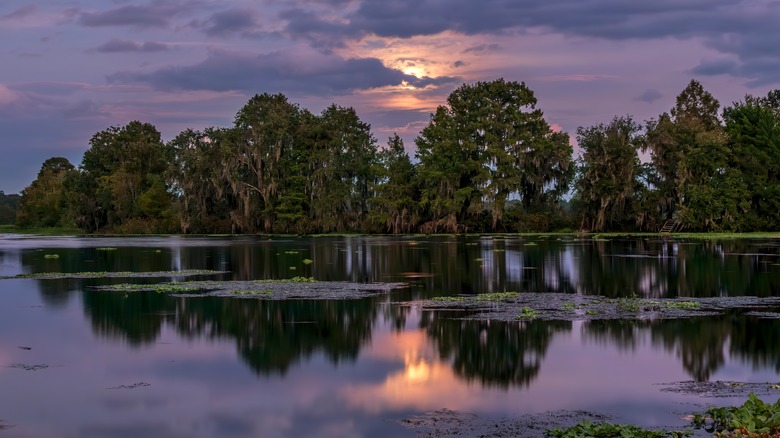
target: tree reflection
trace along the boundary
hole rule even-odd
[[[177,304],[178,311],[175,325],[178,332],[186,337],[229,338],[234,340],[241,356],[256,373],[265,375],[276,373],[285,374],[289,367],[319,351],[335,364],[356,359],[361,348],[370,341],[373,325],[378,313],[378,305],[374,299],[326,301],[270,301],[247,299],[227,299],[210,297],[201,299],[178,299]]]
[[[524,321],[513,323],[448,319],[435,312],[424,312],[421,319],[421,326],[438,348],[440,358],[451,361],[455,373],[468,381],[478,381],[483,385],[504,388],[512,386],[521,386],[528,387],[538,374],[544,357],[555,333],[571,331],[572,323],[568,321]]]
[[[159,336],[164,323],[174,321],[176,307],[174,301],[169,297],[163,294],[153,293],[133,293],[129,294],[97,291],[87,291],[83,296],[85,313],[89,319],[94,333],[99,336],[115,340],[125,341],[132,346],[140,346],[144,344],[153,343]]]

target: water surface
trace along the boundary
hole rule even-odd
[[[398,303],[441,295],[509,291],[648,297],[777,296],[780,289],[780,245],[773,240],[685,241],[659,238],[599,240],[549,237],[453,237],[449,238],[339,237],[287,239],[239,238],[25,238],[6,236],[0,239],[0,276],[42,272],[212,270],[231,271],[208,279],[247,280],[311,276],[323,281],[408,282],[410,287],[370,299],[333,301],[265,301],[242,298],[181,298],[153,292],[119,293],[94,290],[93,286],[124,282],[128,279],[0,280],[0,423],[13,426],[0,434],[17,437],[90,437],[121,436],[201,437],[308,436],[359,437],[416,436],[395,421],[442,408],[497,419],[558,410],[587,410],[611,415],[618,421],[667,426],[685,425],[682,416],[711,404],[742,403],[734,399],[714,399],[664,391],[659,384],[687,380],[780,381],[780,325],[777,320],[751,317],[734,312],[718,317],[655,321],[461,321],[449,312],[424,312]]]

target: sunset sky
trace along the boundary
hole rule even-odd
[[[18,193],[34,179],[44,159],[62,155],[78,165],[92,135],[97,131],[134,120],[154,123],[167,141],[184,129],[230,125],[237,110],[255,93],[280,93],[316,113],[331,103],[354,107],[382,145],[394,131],[405,139],[410,153],[414,151],[413,139],[450,92],[463,83],[500,78],[525,82],[535,93],[549,123],[574,135],[575,128],[609,121],[613,116],[630,114],[641,122],[673,107],[675,97],[693,77],[725,105],[748,94],[762,95],[780,84],[780,2],[765,0],[657,0],[646,2],[619,0],[44,0],[2,0],[0,12],[0,191]]]

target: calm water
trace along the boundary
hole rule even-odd
[[[518,322],[464,322],[393,303],[446,294],[515,291],[655,297],[743,295],[780,296],[780,242],[772,240],[688,241],[649,239],[435,238],[340,237],[303,239],[141,238],[21,238],[0,236],[0,276],[36,272],[214,270],[231,271],[216,278],[242,280],[312,276],[319,280],[406,281],[411,286],[387,296],[361,300],[275,302],[233,298],[178,298],[155,293],[114,293],[94,291],[91,286],[128,281],[120,279],[58,280],[0,279],[0,425],[14,425],[0,436],[27,437],[257,437],[392,437],[416,434],[393,421],[445,408],[489,418],[504,418],[555,410],[586,410],[615,415],[617,420],[645,425],[684,425],[681,416],[710,404],[742,402],[734,399],[706,399],[662,391],[658,384],[686,380],[733,380],[757,382],[780,381],[780,322],[731,314],[721,317],[666,321]],[[25,370],[17,365],[49,365],[39,370]]]

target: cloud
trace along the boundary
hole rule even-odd
[[[691,70],[692,74],[709,76],[725,74],[732,74],[737,73],[738,65],[735,61],[726,59],[719,59],[715,60],[703,60],[695,67]]]
[[[698,39],[710,48],[735,59],[737,64],[730,74],[765,83],[780,82],[780,74],[772,70],[780,40],[780,27],[776,24],[780,13],[780,3],[767,0],[659,0],[651,2],[628,2],[620,0],[560,0],[552,2],[547,0],[484,0],[477,2],[470,0],[396,0],[370,1],[364,0],[340,11],[320,15],[312,9],[297,8],[285,11],[278,15],[288,36],[310,42],[313,47],[328,48],[346,47],[348,41],[362,39],[369,36],[392,39],[436,35],[446,31],[468,35],[542,34],[547,33],[580,38],[591,38],[624,43],[628,40]],[[495,44],[481,44],[465,49],[462,53],[485,53],[499,49]]]
[[[211,15],[208,19],[201,21],[194,21],[191,23],[193,27],[201,29],[209,36],[224,36],[248,32],[255,31],[258,26],[258,16],[257,12],[251,9],[241,8],[234,8],[218,12]]]
[[[122,6],[100,12],[89,12],[81,13],[79,19],[79,23],[88,27],[121,26],[129,26],[145,28],[164,27],[168,26],[170,18],[189,9],[186,5],[162,0],[158,0],[146,5],[138,5],[134,4]]]
[[[385,67],[379,59],[371,58],[346,59],[332,54],[328,55],[315,52],[308,53],[294,50],[264,54],[248,54],[213,49],[204,61],[194,65],[169,67],[148,73],[124,71],[116,73],[108,77],[110,83],[146,83],[156,89],[168,91],[184,90],[242,91],[253,93],[268,91],[295,94],[344,93],[406,83],[416,87],[423,87],[451,82],[456,78],[442,77],[433,78],[427,77],[420,78],[405,74],[399,70]]]
[[[155,42],[143,42],[143,43],[127,40],[113,39],[91,50],[92,51],[102,53],[142,52],[147,53],[164,51],[170,49],[166,44]]]
[[[27,17],[33,15],[37,11],[37,7],[34,5],[26,5],[19,8],[9,13],[4,15],[0,15],[0,21],[8,21],[15,20]]]
[[[635,100],[648,103],[651,103],[663,97],[663,95],[660,91],[653,89],[647,89],[640,95],[635,98]]]
[[[4,85],[0,83],[0,107],[8,105],[12,103],[18,99],[18,96],[16,92],[10,89]]]

